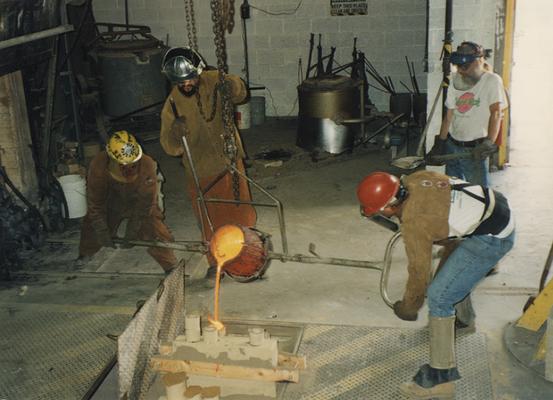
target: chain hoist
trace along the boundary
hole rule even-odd
[[[226,29],[229,34],[232,33],[234,26],[234,15],[235,13],[234,0],[222,0],[222,17],[223,29]]]
[[[217,108],[217,101],[219,88],[219,84],[217,84],[214,89],[212,94],[211,109],[210,113],[208,117],[206,117],[206,114],[203,109],[203,105],[199,91],[196,91],[195,95],[196,101],[200,114],[205,122],[209,123],[214,119]]]
[[[186,25],[188,36],[189,47],[198,52],[197,36],[195,16],[194,7],[194,0],[184,0],[185,13],[186,19]]]
[[[225,79],[225,75],[228,71],[225,36],[225,29],[229,29],[229,16],[233,15],[234,9],[234,0],[211,0],[211,4],[215,48],[216,48],[218,75],[219,82],[218,83],[220,94],[222,109],[224,152],[234,168],[237,166],[237,157],[238,149],[235,136],[234,113],[234,107],[231,101],[231,83]],[[232,170],[233,192],[235,200],[240,200],[239,175]],[[226,19],[223,18],[223,12],[225,13]],[[231,31],[233,26],[230,26]]]

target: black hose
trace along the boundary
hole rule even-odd
[[[47,226],[42,216],[37,208],[25,198],[25,196],[15,187],[13,183],[8,176],[3,166],[0,166],[0,174],[4,180],[4,181],[12,191],[36,216],[40,221],[44,228]]]

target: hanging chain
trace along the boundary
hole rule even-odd
[[[235,13],[234,0],[222,0],[222,17],[223,29],[226,29],[229,34],[232,33],[234,26],[234,15]]]
[[[234,108],[231,99],[231,93],[230,82],[225,79],[225,75],[228,71],[225,36],[225,28],[228,28],[229,19],[223,20],[223,12],[225,11],[227,16],[234,14],[229,12],[229,6],[234,10],[234,0],[229,0],[223,3],[224,0],[211,0],[211,4],[214,38],[216,50],[219,83],[218,83],[221,99],[222,109],[223,129],[224,152],[230,161],[232,166],[236,169],[238,148],[236,142],[234,120]],[[239,200],[240,196],[239,177],[237,173],[232,170],[233,192],[235,200]],[[225,10],[222,7],[226,6]],[[224,23],[228,24],[225,27]]]
[[[189,46],[196,51],[198,51],[197,36],[195,16],[194,9],[194,0],[184,0],[184,4],[186,17],[186,27],[187,29]]]
[[[214,119],[216,110],[217,108],[217,101],[219,88],[219,84],[217,84],[214,89],[212,94],[212,98],[211,111],[209,117],[206,117],[205,113],[203,109],[203,105],[201,99],[201,97],[199,91],[196,91],[195,95],[197,104],[199,110],[201,115],[205,122],[210,122]]]

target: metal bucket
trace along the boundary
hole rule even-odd
[[[413,117],[416,123],[417,122],[419,126],[423,126],[426,122],[427,95],[426,93],[421,93],[413,96]]]
[[[406,123],[410,121],[412,110],[412,97],[411,93],[395,93],[390,96],[390,105],[389,103],[390,112],[395,116],[400,114],[404,114],[403,115],[398,122],[401,123]]]
[[[121,116],[164,100],[167,94],[167,86],[165,78],[161,72],[161,62],[167,48],[162,47],[159,41],[151,39],[139,40],[121,40],[113,42],[104,43],[94,49],[93,53],[97,61],[101,78],[101,97],[103,112],[109,116]],[[161,104],[155,108],[144,110],[143,114],[161,110]]]
[[[352,149],[356,133],[353,125],[339,124],[340,120],[358,117],[359,111],[359,91],[357,83],[349,77],[335,76],[330,78],[318,79],[308,79],[298,86],[299,108],[297,139],[297,145],[307,150],[322,150],[332,154],[338,154]]]

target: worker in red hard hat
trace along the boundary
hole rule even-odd
[[[474,314],[470,305],[470,294],[473,289],[512,247],[514,242],[514,221],[506,198],[500,193],[484,186],[473,184],[431,171],[419,171],[400,179],[386,172],[376,172],[365,177],[359,185],[357,191],[362,213],[367,216],[380,215],[399,218],[408,260],[408,279],[403,299],[393,304],[394,313],[403,320],[412,321],[416,320],[426,294],[429,310],[430,348],[430,363],[421,366],[411,382],[402,384],[400,388],[403,393],[417,399],[443,398],[454,395],[454,381],[460,378],[456,365],[454,346],[456,319],[456,305],[468,302],[469,313],[474,319]],[[445,246],[444,254],[435,276],[431,279],[432,246],[437,242]],[[474,324],[474,320],[463,320],[461,325]]]

